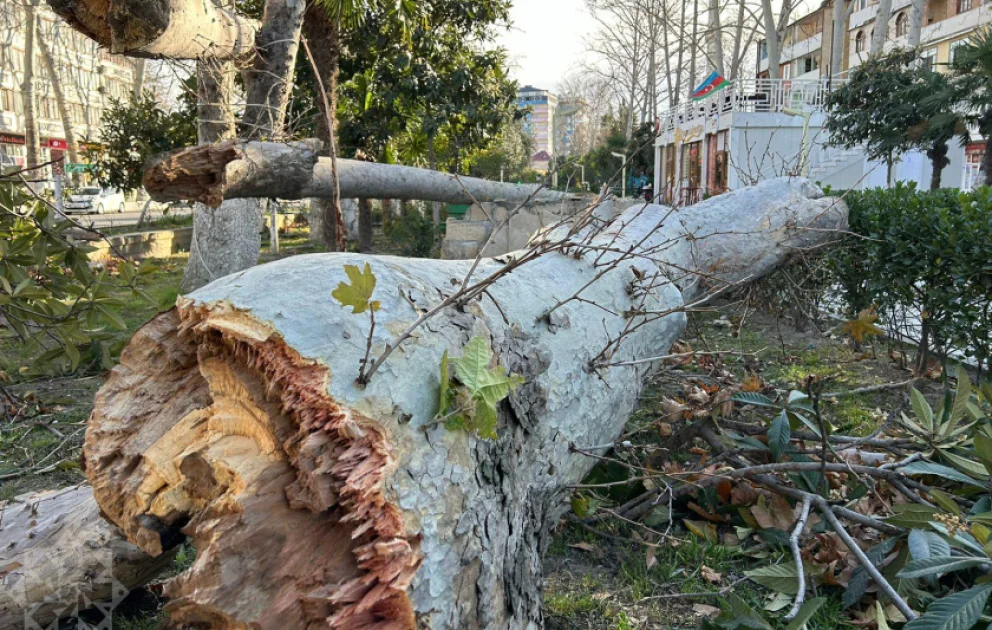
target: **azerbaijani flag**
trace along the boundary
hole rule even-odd
[[[704,80],[702,84],[694,90],[691,96],[692,100],[701,100],[706,98],[715,92],[719,91],[731,85],[730,83],[715,71]]]

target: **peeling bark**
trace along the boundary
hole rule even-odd
[[[170,59],[204,59],[233,60],[254,54],[258,23],[239,16],[233,11],[218,7],[210,0],[48,0],[50,7],[73,28],[116,53],[136,57]]]
[[[541,628],[541,562],[552,528],[566,508],[568,487],[581,481],[595,461],[574,451],[575,446],[600,452],[620,434],[652,369],[650,364],[589,370],[591,360],[626,327],[625,317],[603,318],[603,308],[624,314],[635,306],[630,290],[644,277],[668,278],[647,292],[643,308],[672,313],[646,322],[625,337],[613,359],[623,361],[663,355],[684,330],[686,316],[677,309],[706,290],[712,278],[735,283],[759,277],[786,261],[796,250],[823,243],[846,224],[846,207],[802,180],[777,180],[675,211],[658,206],[628,210],[591,243],[653,256],[626,258],[572,302],[545,316],[552,306],[589,283],[599,271],[593,261],[603,252],[550,253],[500,278],[479,301],[441,311],[395,352],[364,389],[356,384],[369,333],[369,320],[341,307],[331,296],[349,264],[371,264],[381,305],[372,342],[375,356],[423,312],[454,291],[473,263],[335,254],[300,256],[241,272],[201,289],[138,331],[96,399],[84,449],[88,473],[101,509],[135,544],[154,556],[178,531],[193,538],[197,548],[196,564],[167,587],[173,623],[220,628]],[[488,441],[435,425],[442,353],[457,353],[473,335],[488,339],[500,365],[527,379],[499,408],[499,439]],[[506,262],[484,259],[475,272],[478,278],[499,271]],[[686,274],[680,269],[699,269],[706,275]]]
[[[45,628],[58,618],[91,607],[94,602],[118,601],[130,589],[146,583],[172,562],[172,553],[161,553],[155,559],[126,541],[118,529],[103,518],[88,485],[57,491],[24,496],[0,504],[0,628]]]
[[[185,149],[152,158],[147,162],[143,184],[152,198],[160,202],[192,200],[215,206],[225,199],[248,198],[279,198],[283,199],[328,198],[333,192],[331,159],[318,157],[321,143],[315,139],[303,142],[275,143],[234,141]],[[548,190],[538,191],[538,186],[509,184],[402,166],[337,159],[341,198],[418,200],[451,203],[471,203],[475,200],[522,202],[533,196],[537,202],[552,202],[566,200],[568,195]]]

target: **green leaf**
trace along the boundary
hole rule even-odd
[[[806,624],[815,614],[828,600],[823,597],[819,597],[806,601],[800,609],[796,617],[787,626],[786,630],[801,630]]]
[[[795,564],[790,561],[781,564],[764,567],[744,572],[746,576],[761,585],[774,591],[796,596],[798,589],[798,576]],[[808,575],[819,573],[815,568],[803,567],[809,570]]]
[[[453,364],[455,375],[471,399],[475,401],[474,410],[470,417],[465,420],[465,428],[477,432],[480,437],[494,440],[497,436],[496,430],[498,422],[497,405],[515,389],[524,383],[525,379],[516,375],[506,375],[503,368],[489,368],[492,358],[487,340],[478,336],[472,338],[463,349],[463,355],[459,358],[443,362],[442,373],[446,372],[448,363]]]
[[[971,396],[971,384],[965,368],[959,367],[957,372],[958,386],[951,411],[951,416],[949,421],[942,429],[941,433],[944,437],[950,435],[961,421],[966,418],[968,411],[968,406]]]
[[[127,330],[127,324],[118,312],[117,312],[103,304],[95,304],[95,308],[101,312],[111,323],[116,328],[119,330]]]
[[[777,408],[778,406],[769,398],[761,394],[750,392],[736,392],[732,398],[734,402],[742,403],[742,404]]]
[[[791,431],[788,414],[783,411],[772,423],[768,432],[768,445],[775,460],[780,460],[782,455],[788,448],[791,438]]]
[[[465,346],[461,357],[453,360],[456,375],[460,382],[467,387],[470,393],[475,394],[479,389],[484,374],[488,371],[491,360],[491,353],[487,341],[480,336],[475,336]]]
[[[859,602],[866,592],[872,581],[870,576],[863,566],[859,565],[852,574],[847,587],[842,596],[842,603],[845,608],[849,608]],[[875,567],[880,567],[885,558],[894,548],[899,539],[892,537],[880,543],[868,551],[866,555]]]
[[[980,483],[975,479],[955,469],[944,465],[926,461],[913,462],[899,469],[902,472],[908,475],[932,475],[974,486],[982,489],[986,489],[985,485]]]
[[[969,475],[978,479],[989,479],[989,474],[983,465],[945,450],[940,450],[940,455],[945,458],[956,468]]]
[[[484,400],[480,399],[476,399],[476,405],[474,418],[472,423],[470,423],[469,428],[475,431],[482,439],[497,439],[498,437],[496,429],[498,422],[497,412],[495,406],[491,405]]]
[[[955,501],[953,497],[946,493],[936,488],[931,488],[929,492],[934,502],[940,507],[947,512],[956,515],[961,515],[961,509]]]
[[[754,610],[736,594],[730,593],[721,607],[724,611],[713,621],[719,626],[727,630],[772,630],[772,628],[759,612]]]
[[[975,451],[979,459],[989,473],[992,474],[992,438],[982,432],[977,432],[973,439],[973,443],[975,447]]]
[[[439,409],[438,415],[444,417],[449,411],[450,400],[449,393],[451,392],[450,387],[449,360],[449,355],[446,349],[441,359],[440,376]]]
[[[921,529],[913,529],[908,536],[908,544],[911,556],[913,560],[925,560],[934,557],[949,556],[951,552],[951,547],[947,540],[933,532]]]
[[[983,585],[942,598],[930,604],[925,614],[910,622],[904,626],[904,630],[969,630],[979,621],[992,589],[992,585]]]
[[[907,579],[924,577],[936,574],[943,574],[977,566],[988,563],[988,559],[955,557],[951,556],[940,556],[910,561],[898,574],[898,578]]]
[[[927,433],[933,433],[934,429],[934,415],[932,409],[922,393],[915,388],[911,388],[910,397],[911,406],[915,415],[920,421]]]
[[[350,285],[344,282],[339,283],[338,287],[332,292],[332,296],[345,307],[352,307],[352,314],[362,314],[371,308],[377,310],[372,303],[371,299],[375,289],[377,280],[371,269],[370,264],[366,262],[364,272],[354,265],[345,265],[344,269],[351,283]]]

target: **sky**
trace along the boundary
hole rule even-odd
[[[523,86],[528,84],[538,88],[553,90],[571,69],[580,62],[584,53],[587,36],[596,31],[596,23],[587,10],[583,0],[514,0],[511,12],[512,29],[501,36],[499,43],[509,51],[512,65],[511,75]]]

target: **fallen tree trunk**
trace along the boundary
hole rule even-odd
[[[846,225],[846,207],[802,180],[776,180],[677,211],[659,206],[635,207],[607,224],[569,232],[568,245],[498,276],[513,260],[483,260],[473,272],[475,278],[496,277],[483,294],[460,307],[440,308],[472,270],[472,261],[416,260],[335,254],[299,256],[246,271],[208,285],[138,331],[96,399],[83,452],[96,498],[104,513],[147,553],[157,555],[179,531],[193,538],[198,553],[194,567],[167,586],[172,623],[220,628],[541,628],[542,555],[566,506],[568,487],[581,481],[595,462],[575,449],[604,453],[621,432],[653,367],[650,362],[611,367],[600,359],[621,363],[664,355],[684,330],[686,305],[713,288],[757,278],[785,262],[795,251],[822,244]],[[498,440],[485,440],[437,423],[442,354],[458,355],[471,337],[483,337],[503,367],[527,379],[498,409]],[[377,278],[374,334],[367,315],[354,315],[331,296],[349,265],[369,265]],[[380,359],[410,325],[432,309],[439,311],[384,360],[366,387],[357,383],[367,346]]]
[[[160,202],[186,200],[199,201],[214,207],[225,199],[262,197],[287,199],[328,198],[332,196],[332,166],[330,158],[318,157],[321,143],[315,139],[304,142],[280,143],[234,141],[185,149],[152,158],[147,163],[143,184],[152,198]],[[535,185],[517,185],[466,177],[410,167],[337,159],[341,198],[417,200],[462,204],[491,201],[523,202],[529,200],[546,203],[566,200],[568,196],[555,191],[541,190]]]
[[[130,589],[145,584],[171,562],[172,554],[164,553],[153,559],[125,540],[118,529],[103,518],[88,485],[53,492],[31,495],[0,503],[0,628],[44,628],[59,618],[71,616],[100,602],[110,602],[103,610],[111,611]]]
[[[259,26],[257,22],[239,16],[233,11],[218,7],[212,0],[48,0],[50,7],[74,29],[110,49],[112,53],[145,58],[234,60],[254,54],[256,36]]]

